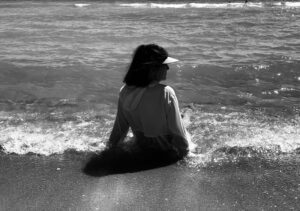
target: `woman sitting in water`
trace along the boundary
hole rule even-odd
[[[167,51],[158,45],[152,44],[148,45],[142,45],[137,48],[133,57],[132,62],[124,79],[125,84],[121,89],[119,94],[118,109],[115,121],[108,143],[108,149],[116,148],[125,138],[130,127],[132,129],[136,143],[143,152],[161,153],[180,159],[187,155],[188,151],[196,146],[191,142],[191,138],[184,126],[181,117],[177,98],[173,89],[169,86],[159,83],[166,79],[167,72],[169,68],[168,64],[179,60],[169,57]]]

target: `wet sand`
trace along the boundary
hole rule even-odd
[[[91,176],[83,173],[82,169],[88,160],[86,156],[77,155],[69,156],[54,156],[48,157],[29,155],[24,156],[16,155],[0,155],[0,210],[275,210],[297,210],[299,206],[300,181],[299,177],[275,170],[251,171],[242,168],[228,169],[194,169],[178,163],[163,167],[131,173],[116,174],[99,177]]]

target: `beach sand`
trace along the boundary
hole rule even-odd
[[[0,210],[275,210],[297,210],[299,206],[299,177],[272,169],[262,171],[258,171],[241,168],[229,169],[197,169],[188,167],[184,164],[174,164],[163,167],[131,173],[114,174],[99,177],[85,174],[82,170],[88,160],[88,156],[76,155],[39,156],[31,155],[9,155],[1,154],[0,159]]]

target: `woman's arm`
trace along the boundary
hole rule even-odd
[[[118,105],[118,109],[116,117],[112,131],[107,145],[109,148],[114,147],[116,147],[118,144],[119,143],[123,141],[126,136],[129,129],[129,125],[123,113],[123,111],[120,104],[120,100],[119,99]]]
[[[167,89],[167,100],[168,104],[167,117],[168,127],[171,134],[175,136],[176,144],[179,144],[183,149],[184,147],[192,151],[193,151],[195,147],[195,144],[191,141],[191,136],[186,129],[182,120],[180,112],[179,105],[176,95],[174,91],[171,87],[166,87]]]

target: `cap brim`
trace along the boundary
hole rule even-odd
[[[179,60],[171,57],[167,57],[167,59],[162,63],[165,64],[169,64],[172,63],[180,61]]]

